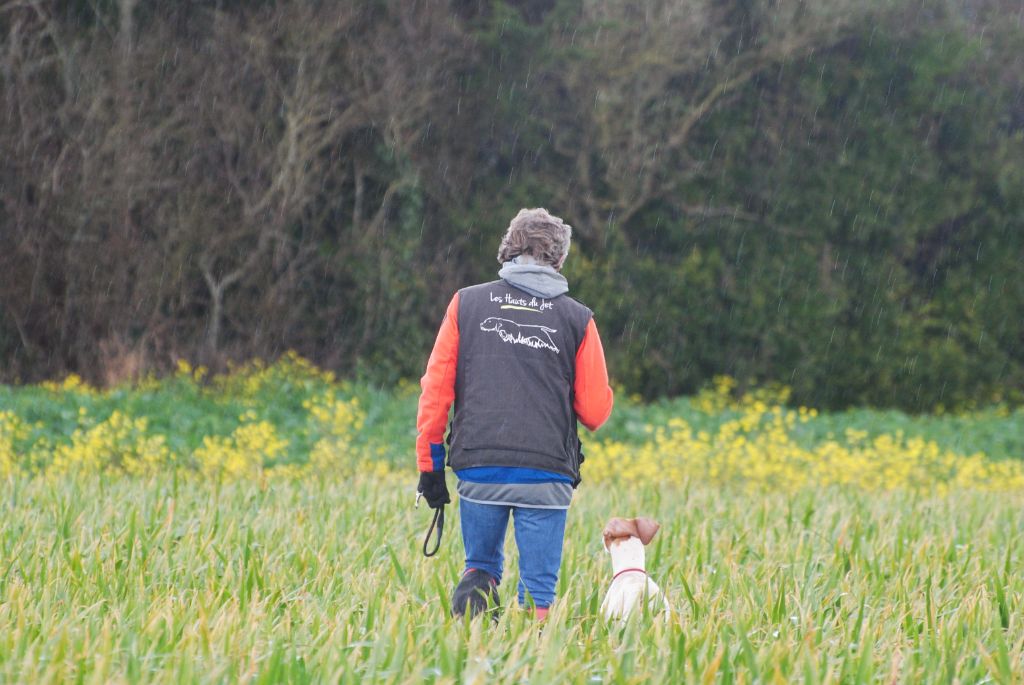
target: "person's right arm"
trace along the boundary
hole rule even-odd
[[[418,470],[422,472],[444,471],[445,459],[444,434],[447,426],[449,411],[455,397],[455,377],[458,358],[459,337],[458,320],[458,293],[456,293],[449,305],[427,364],[426,372],[421,379],[421,393],[418,406],[416,450]]]

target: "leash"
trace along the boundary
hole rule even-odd
[[[438,553],[441,541],[444,523],[444,504],[434,510],[434,515],[423,542],[422,551],[425,557],[432,557]],[[436,540],[432,551],[428,551],[428,546],[432,535],[436,528]],[[423,494],[418,492],[416,498],[415,507],[418,508],[419,500]]]

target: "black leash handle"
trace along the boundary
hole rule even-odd
[[[425,557],[431,557],[437,554],[440,546],[444,523],[444,505],[436,508],[431,524],[424,539],[422,550]],[[432,533],[436,530],[436,539],[434,547],[432,551],[428,551],[428,547]]]

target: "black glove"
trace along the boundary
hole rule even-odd
[[[430,508],[436,509],[451,502],[445,479],[445,472],[443,471],[421,472],[419,481],[418,490],[426,500]]]

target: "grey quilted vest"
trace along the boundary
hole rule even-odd
[[[449,434],[449,466],[455,470],[480,466],[527,467],[563,474],[579,480],[580,450],[573,401],[576,355],[593,312],[566,294],[550,299],[535,297],[500,280],[459,290],[459,344],[454,417]]]

